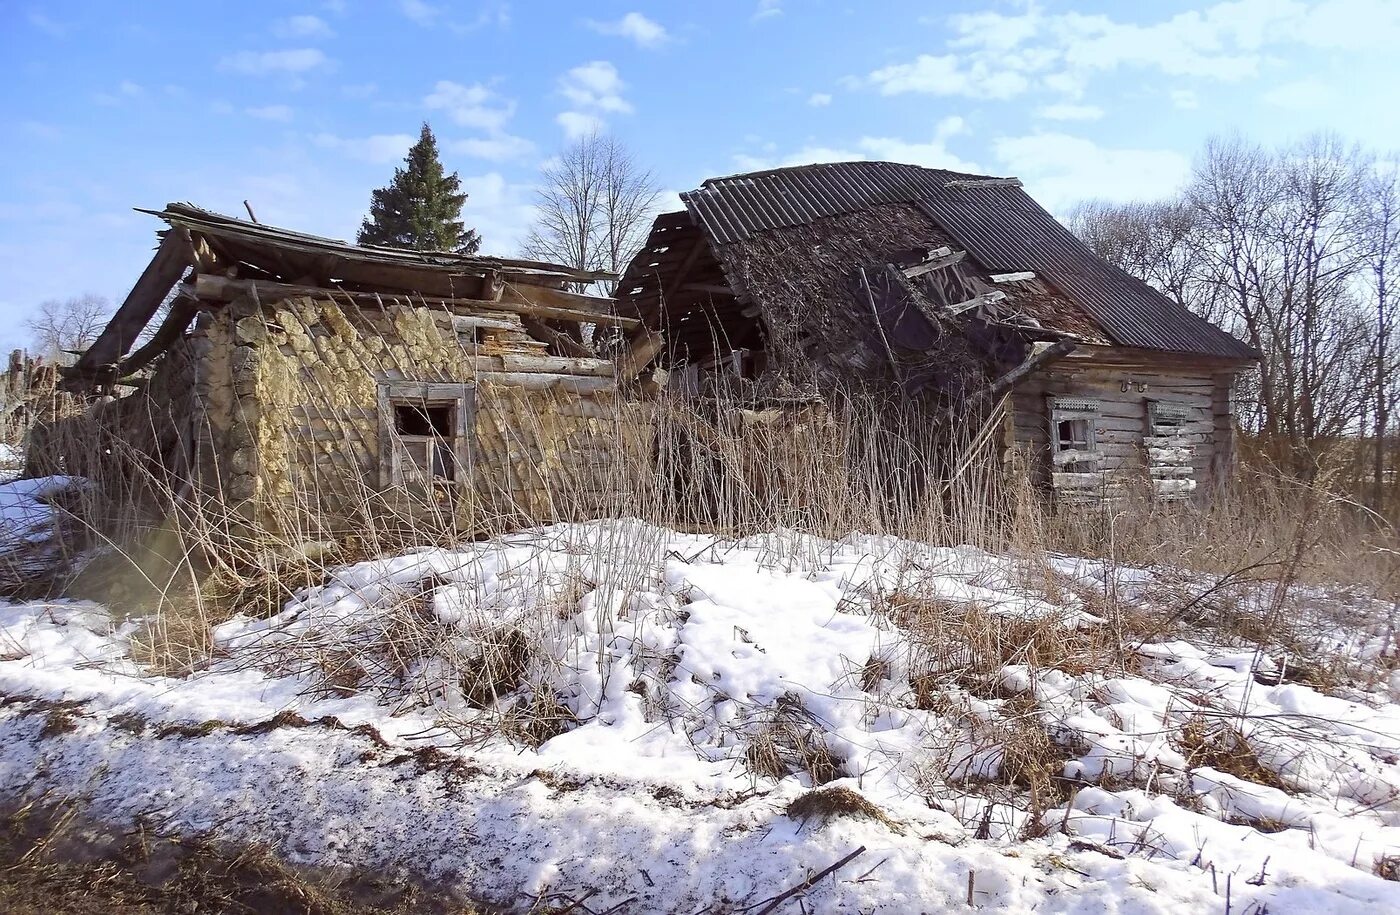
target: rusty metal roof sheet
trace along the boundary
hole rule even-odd
[[[1046,279],[1090,313],[1118,345],[1241,359],[1255,358],[1257,354],[1247,345],[1167,298],[1149,285],[1100,259],[1029,196],[1018,181],[887,162],[862,161],[801,166],[713,179],[680,197],[715,245],[726,245],[767,230],[796,225],[881,204],[916,203],[987,268],[997,272],[1032,271]]]

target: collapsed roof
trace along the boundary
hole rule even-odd
[[[858,253],[849,251],[840,266],[844,271],[869,270],[909,252],[936,250],[943,242],[965,254],[958,271],[976,287],[996,290],[1013,310],[1084,341],[1230,360],[1255,359],[1253,349],[1174,302],[1144,282],[1101,260],[1025,192],[1019,180],[884,162],[861,161],[800,166],[711,179],[681,197],[687,210],[658,217],[644,250],[628,268],[618,289],[619,301],[637,308],[645,321],[667,330],[674,357],[684,358],[685,347],[702,348],[706,338],[724,338],[734,345],[753,344],[752,318],[780,306],[792,290],[773,287],[788,284],[794,272],[820,271],[832,248],[850,244],[839,236],[878,229],[884,236]],[[784,274],[764,276],[760,259],[784,259]],[[789,242],[807,245],[810,259],[784,257]],[[843,294],[830,286],[832,264],[826,264],[828,294],[840,298]],[[848,304],[869,323],[869,315],[855,298]]]
[[[168,223],[154,257],[106,328],[73,367],[64,369],[64,386],[71,390],[86,390],[124,378],[148,364],[185,331],[201,307],[214,307],[240,293],[261,293],[264,299],[330,291],[338,297],[372,306],[389,297],[410,296],[412,300],[463,309],[484,308],[519,312],[537,318],[635,326],[638,319],[618,314],[612,299],[578,293],[565,288],[616,278],[606,272],[578,270],[539,261],[364,246],[228,217],[185,203],[172,203],[162,210],[142,210]],[[128,356],[129,350],[168,299],[171,306],[159,327],[143,346]]]

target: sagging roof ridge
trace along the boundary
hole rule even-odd
[[[349,259],[380,262],[421,268],[475,272],[492,269],[562,278],[580,282],[611,281],[618,277],[605,271],[582,271],[563,265],[533,260],[426,250],[413,250],[374,245],[363,245],[229,216],[185,202],[171,202],[162,210],[133,208],[138,212],[155,216],[173,226],[181,226],[193,231],[239,238],[268,245],[316,248]]]
[[[915,204],[991,271],[1031,270],[1043,276],[1093,316],[1117,345],[1243,360],[1259,358],[1251,347],[1163,295],[1153,287],[1102,260],[1034,200],[1016,180],[890,162],[861,160],[787,167],[709,179],[697,189],[680,195],[694,222],[717,247],[740,242],[758,233],[791,227],[884,204]]]

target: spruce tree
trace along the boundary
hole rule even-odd
[[[408,151],[404,166],[395,170],[393,181],[387,186],[373,191],[369,215],[363,222],[357,237],[358,243],[421,250],[449,251],[474,255],[481,243],[476,230],[466,228],[461,218],[461,212],[468,195],[460,190],[460,181],[456,172],[446,173],[438,155],[437,143],[429,125],[424,122],[418,142]]]

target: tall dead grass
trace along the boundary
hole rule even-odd
[[[913,406],[863,391],[769,410],[737,396],[698,400],[669,395],[648,403],[656,446],[642,455],[632,445],[639,431],[616,418],[614,459],[578,476],[549,479],[548,516],[525,516],[496,467],[475,467],[475,485],[378,487],[377,480],[338,478],[333,496],[322,475],[303,475],[291,491],[259,504],[228,504],[219,479],[191,480],[187,468],[198,466],[199,428],[180,433],[154,410],[97,411],[91,420],[55,426],[45,445],[51,472],[82,472],[96,483],[65,510],[75,561],[65,579],[28,586],[93,596],[149,620],[137,643],[145,660],[164,670],[186,670],[208,657],[210,626],[236,613],[270,616],[300,589],[320,584],[335,565],[433,546],[451,547],[502,535],[528,524],[593,517],[633,517],[664,527],[736,536],[788,530],[835,539],[856,531],[936,544],[967,544],[1020,558],[1028,586],[1052,596],[1065,587],[1044,562],[1046,552],[1090,557],[1105,568],[1103,589],[1078,595],[1081,605],[1111,621],[1120,646],[1150,634],[1115,598],[1112,570],[1122,566],[1170,567],[1219,585],[1217,592],[1194,578],[1160,607],[1163,624],[1230,615],[1223,599],[1235,585],[1268,583],[1273,589],[1268,612],[1236,614],[1236,627],[1254,626],[1260,638],[1283,632],[1286,608],[1300,583],[1347,582],[1388,599],[1397,596],[1400,543],[1392,529],[1328,487],[1328,476],[1304,485],[1267,466],[1242,466],[1232,479],[1214,481],[1207,501],[1165,504],[1134,498],[1076,509],[1058,509],[1032,488],[1020,469],[1034,457],[1001,448],[1002,404],[974,412],[973,420],[951,425]],[[990,617],[959,622],[960,644],[978,646],[978,633],[1035,655],[1043,648]],[[607,548],[626,555],[641,545],[617,541]],[[791,537],[791,549],[811,549],[811,539]]]

